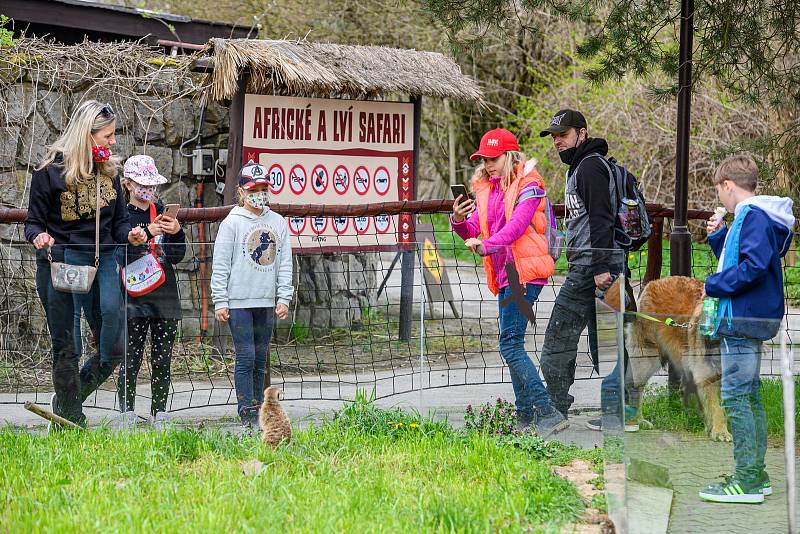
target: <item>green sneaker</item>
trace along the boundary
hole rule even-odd
[[[724,476],[724,482],[719,484],[713,484],[708,486],[699,492],[699,497],[706,501],[722,503],[738,503],[759,504],[764,502],[764,496],[760,482],[750,487],[735,477]]]
[[[765,470],[761,472],[759,480],[759,486],[764,496],[768,496],[773,494],[773,490],[770,479],[766,471]]]

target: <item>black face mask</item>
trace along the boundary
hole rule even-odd
[[[580,137],[578,136],[575,146],[571,147],[559,152],[559,156],[563,164],[571,165],[574,158],[577,152],[578,145],[580,144]]]

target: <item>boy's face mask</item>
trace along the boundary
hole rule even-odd
[[[157,188],[157,186],[143,186],[138,184],[134,186],[133,192],[133,196],[139,200],[145,202],[150,202],[154,199]]]
[[[259,191],[257,192],[251,192],[247,193],[245,199],[247,203],[255,208],[259,209],[263,209],[268,205],[269,201],[269,191]]]

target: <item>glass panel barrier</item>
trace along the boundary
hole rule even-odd
[[[787,332],[793,325],[793,316],[779,320],[732,316],[726,304],[703,299],[702,283],[688,278],[670,277],[649,283],[640,297],[638,312],[625,314],[625,346],[629,365],[619,358],[627,384],[620,392],[625,404],[615,415],[625,421],[622,426],[604,427],[607,457],[610,451],[609,441],[622,442],[622,454],[614,459],[624,464],[624,480],[616,471],[620,463],[606,464],[609,511],[618,527],[625,526],[627,532],[696,532],[714,530],[728,532],[790,532],[789,517],[796,517],[795,502],[789,498],[796,480],[796,363]],[[670,387],[664,367],[670,361],[682,377],[679,388]]]

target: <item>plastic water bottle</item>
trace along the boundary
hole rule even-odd
[[[713,336],[715,328],[718,309],[718,299],[711,297],[705,297],[703,303],[703,310],[700,324],[698,325],[699,331],[703,336]]]

